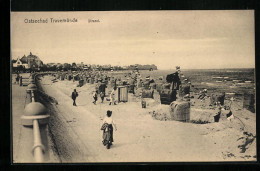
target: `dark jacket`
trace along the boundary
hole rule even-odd
[[[78,93],[76,92],[72,92],[72,97],[71,95],[72,99],[76,99],[77,96],[78,98]]]

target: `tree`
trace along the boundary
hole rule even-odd
[[[70,70],[71,66],[70,64],[66,63],[64,63],[63,66],[63,70],[66,71]]]
[[[75,62],[73,63],[72,64],[72,68],[77,68],[77,66]]]
[[[20,71],[24,72],[25,71],[25,67],[21,65],[20,64],[17,68],[17,71],[19,71],[22,72]]]
[[[41,71],[47,71],[48,69],[47,65],[45,64],[44,64],[40,67]]]
[[[57,71],[61,71],[63,67],[62,65],[59,65],[57,69],[59,70]]]
[[[73,64],[72,62],[71,69],[71,70],[75,71],[77,68],[77,66],[75,62]]]
[[[71,70],[71,66],[72,68],[71,64],[67,64],[69,65],[67,66],[68,70]]]
[[[51,72],[52,71],[56,71],[57,67],[58,66],[54,65],[50,67]]]

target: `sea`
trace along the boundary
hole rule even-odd
[[[182,80],[186,79],[191,82],[194,88],[194,91],[199,91],[206,88],[210,91],[215,92],[219,92],[234,93],[238,94],[251,93],[255,94],[255,68],[244,68],[242,69],[185,69],[181,70]],[[153,79],[157,79],[162,76],[165,80],[167,75],[176,72],[176,70],[166,70],[140,71],[143,78],[149,76]]]

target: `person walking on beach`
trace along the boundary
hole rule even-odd
[[[110,104],[115,105],[116,105],[115,98],[115,96],[114,89],[113,89],[110,95],[110,101],[109,105],[112,105]]]
[[[102,142],[105,147],[106,145],[106,147],[108,150],[114,141],[113,136],[113,127],[114,127],[116,131],[117,129],[116,125],[115,123],[112,117],[111,118],[112,114],[112,111],[108,110],[107,113],[106,117],[103,120],[103,124],[101,128],[102,131],[103,129],[103,140]]]
[[[94,91],[93,95],[93,99],[95,100],[93,102],[96,106],[97,97],[98,99],[97,92],[98,91]]]
[[[101,92],[100,95],[102,101],[100,102],[103,103],[105,95],[105,93],[103,92]]]
[[[73,100],[73,106],[77,106],[76,103],[76,98],[78,97],[78,93],[75,88],[73,93],[72,91],[72,96],[71,96]]]
[[[15,84],[19,84],[19,74],[17,73],[15,80]]]
[[[23,79],[21,75],[20,77],[20,81],[19,79],[20,83],[20,87],[21,86],[23,85],[22,80]]]

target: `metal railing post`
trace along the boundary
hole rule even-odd
[[[35,99],[33,90],[31,90],[31,96],[32,102],[35,102]]]
[[[36,162],[42,162],[44,161],[43,150],[44,150],[43,147],[41,140],[41,138],[39,126],[38,120],[34,119],[36,120],[33,120],[33,128],[34,144],[33,151],[34,157]]]
[[[31,103],[27,104],[24,110],[24,114],[21,118],[22,120],[22,124],[25,126],[32,126],[33,128],[33,137],[34,142],[33,143],[34,145],[32,149],[32,152],[34,156],[35,162],[40,163],[44,162],[44,155],[45,149],[43,143],[42,145],[40,130],[39,124],[44,125],[48,124],[48,122],[50,115],[47,114],[47,109],[40,103],[35,101],[35,92],[33,92],[37,90],[37,87],[32,83],[28,86],[27,92],[31,94]],[[34,75],[34,79],[30,82],[35,82],[35,79],[36,75]]]

